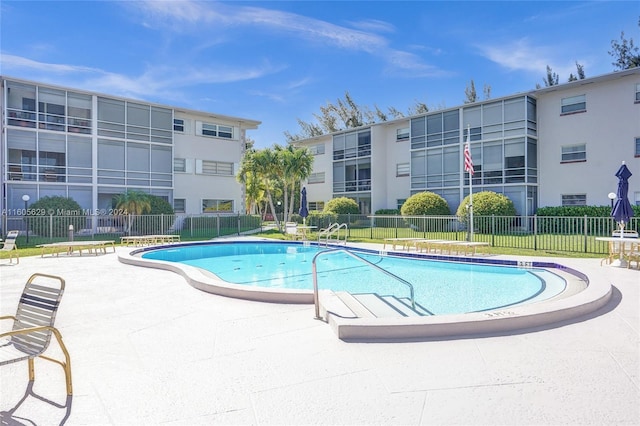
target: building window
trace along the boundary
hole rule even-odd
[[[205,213],[230,212],[233,212],[233,200],[224,200],[206,199],[202,199],[202,212]]]
[[[586,147],[585,143],[580,145],[564,146],[562,148],[562,156],[561,161],[562,163],[575,162],[581,162],[586,161]]]
[[[640,137],[636,137],[638,138],[635,138],[635,155],[636,157],[640,157]]]
[[[563,98],[561,102],[561,114],[568,114],[586,111],[586,95],[581,95],[567,98]]]
[[[397,209],[400,210],[401,210],[402,206],[406,201],[406,199],[397,199]]]
[[[178,172],[185,173],[186,171],[186,159],[182,158],[174,158],[173,163],[173,168],[174,172]]]
[[[315,202],[308,202],[308,209],[311,211],[323,211],[325,202],[321,201],[317,201]]]
[[[569,194],[565,195],[562,195],[562,206],[585,206],[587,205],[586,194]]]
[[[360,157],[369,156],[371,155],[371,133],[369,129],[356,132],[352,132],[335,135],[333,139],[333,159],[337,160]]]
[[[173,128],[174,132],[178,132],[183,133],[184,131],[184,127],[185,123],[183,119],[174,119],[173,122]]]
[[[202,123],[202,136],[210,136],[215,137],[233,139],[233,128],[229,126],[225,126],[221,125],[206,123]]]
[[[218,175],[233,176],[233,163],[202,160],[198,160],[199,164],[199,168],[198,173],[208,175]]]
[[[402,141],[409,140],[410,136],[410,131],[409,127],[405,128],[399,129],[397,131],[397,136],[396,140],[397,142]]]
[[[324,183],[325,181],[325,172],[319,172],[317,173],[311,173],[308,179],[308,183],[311,184],[320,183]]]
[[[320,155],[325,154],[325,145],[323,144],[315,144],[317,145],[312,145],[308,147],[308,149],[311,155]]]
[[[186,211],[185,207],[186,205],[186,200],[184,199],[174,199],[174,205],[173,203],[174,212],[177,213],[185,213]]]
[[[636,102],[640,102],[640,83],[639,83],[637,84],[636,85],[635,96],[635,100]]]
[[[407,176],[411,175],[410,174],[410,163],[406,162],[408,163],[398,163],[396,166],[396,177]]]

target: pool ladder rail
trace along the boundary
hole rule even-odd
[[[360,316],[376,316],[375,311],[380,312],[380,306],[388,306],[400,316],[430,315],[431,313],[422,307],[416,308],[413,285],[409,282],[388,271],[345,249],[329,249],[318,252],[313,258],[312,263],[313,283],[315,314],[315,319],[322,319],[320,312],[319,296],[317,276],[317,266],[316,261],[318,257],[328,254],[340,252],[344,253],[393,278],[409,288],[410,298],[398,298],[394,296],[381,296],[376,293],[363,293],[352,295],[346,292],[340,292],[336,294],[346,304]],[[358,310],[357,304],[361,305],[366,311]],[[410,314],[408,310],[414,312]],[[378,305],[377,309],[374,305]]]
[[[347,240],[347,235],[348,225],[345,223],[332,223],[326,229],[322,229],[318,232],[318,245],[324,240],[325,247],[330,241],[334,241],[338,243],[342,242],[342,243],[346,244]],[[345,230],[344,235],[344,239],[341,240],[341,235],[340,230],[344,228]],[[335,239],[332,238],[335,237]]]

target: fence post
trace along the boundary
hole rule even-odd
[[[492,241],[491,245],[495,247],[495,214],[492,214]]]
[[[588,223],[587,219],[587,215],[584,215],[584,221],[583,225],[584,229],[583,233],[584,239],[584,245],[583,249],[586,254],[587,251],[588,231],[588,226],[587,228]]]
[[[237,232],[239,236],[241,233],[241,227],[240,220],[241,222],[240,215],[238,212],[237,219]]]
[[[398,220],[399,220],[398,216],[395,216],[395,237],[393,238],[398,238]]]
[[[373,229],[375,225],[375,216],[371,216],[370,219],[370,239],[373,239]]]
[[[537,250],[537,240],[538,234],[537,229],[538,231],[538,221],[537,214],[534,214],[533,218],[534,222],[533,224],[534,232],[534,250]]]
[[[52,240],[53,238],[53,213],[50,213],[49,216],[49,239]]]
[[[219,212],[216,216],[216,237],[219,237],[220,235],[220,216]]]

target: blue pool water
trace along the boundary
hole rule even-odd
[[[413,284],[416,302],[426,310],[436,315],[482,311],[548,299],[563,291],[566,284],[562,278],[545,269],[521,269],[512,267],[438,261],[390,256],[385,256],[349,249],[355,254]],[[313,290],[312,260],[317,253],[327,248],[293,243],[236,242],[173,247],[150,251],[143,254],[143,258],[183,263],[210,271],[226,282],[251,286]],[[409,297],[409,291],[407,287],[389,276],[342,252],[338,251],[321,255],[317,258],[318,288],[355,293],[374,293],[399,297]]]

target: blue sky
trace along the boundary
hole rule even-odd
[[[259,129],[248,132],[258,148],[285,143],[284,132],[299,133],[298,118],[311,123],[322,105],[343,98],[346,90],[359,105],[386,110],[391,106],[405,113],[419,101],[434,109],[463,104],[465,88],[473,78],[479,96],[485,84],[490,86],[493,98],[529,90],[541,83],[549,64],[564,83],[579,61],[588,77],[612,72],[611,39],[619,39],[621,31],[640,46],[640,1],[592,2],[556,1],[465,2],[461,1],[349,1],[216,2],[212,1],[1,1],[0,72],[4,75],[263,121]]]

